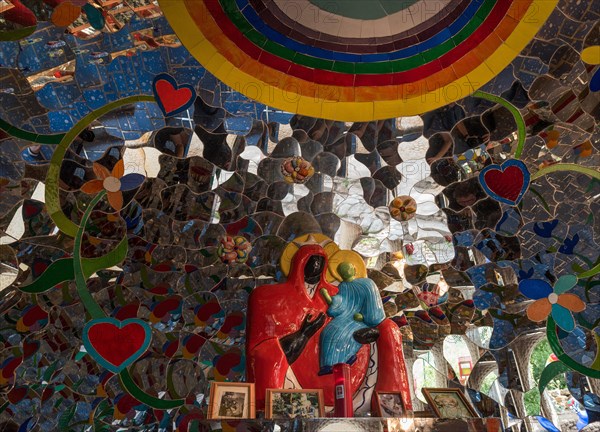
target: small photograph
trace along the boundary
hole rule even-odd
[[[324,417],[324,412],[323,391],[318,389],[314,390],[305,389],[305,390],[292,389],[288,390],[276,389],[267,389],[266,408],[265,418],[281,419],[304,418],[315,418]]]
[[[240,392],[227,391],[223,393],[220,405],[218,415],[223,418],[227,417],[238,418],[242,418],[244,413],[244,408],[246,396],[246,393]]]
[[[429,404],[437,416],[441,418],[467,418],[478,417],[476,412],[463,393],[460,389],[440,388],[423,388],[422,391]]]
[[[376,392],[378,401],[377,408],[377,414],[379,417],[388,418],[403,417],[406,413],[400,392]]]
[[[210,419],[250,419],[255,418],[254,393],[254,383],[211,382],[210,393],[210,403],[208,417]]]

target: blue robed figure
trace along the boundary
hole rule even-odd
[[[327,314],[333,318],[322,331],[320,338],[320,370],[319,375],[331,374],[333,365],[340,363],[352,364],[356,359],[356,355],[362,344],[354,338],[354,333],[359,330],[378,326],[385,318],[385,314],[378,288],[372,280],[367,278],[354,278],[356,270],[351,263],[343,263],[337,268],[344,281],[338,285],[338,294],[332,297],[324,290],[320,291],[329,305]]]

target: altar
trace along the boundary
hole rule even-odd
[[[202,432],[233,431],[263,432],[458,432],[498,432],[502,430],[500,418],[476,418],[454,419],[422,418],[323,418],[317,419],[268,420],[264,419],[232,421],[228,420],[216,421],[198,421],[198,431]]]

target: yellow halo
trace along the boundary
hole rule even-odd
[[[316,233],[302,235],[296,238],[285,247],[280,259],[280,266],[283,273],[287,278],[290,271],[293,256],[295,255],[299,248],[298,244],[306,243],[311,235],[312,236],[311,240],[318,244],[329,241],[330,242],[323,246],[329,261],[335,253],[339,251],[338,245],[331,239],[324,234]],[[331,282],[334,280],[333,276],[330,272],[330,267],[327,273],[327,280]]]
[[[595,65],[600,64],[600,45],[593,45],[595,46],[590,46],[584,49],[581,54],[581,60],[588,64]]]
[[[341,282],[343,280],[337,270],[338,265],[344,262],[349,262],[356,268],[356,278],[365,278],[367,275],[367,271],[365,263],[362,257],[357,252],[350,250],[338,250],[338,251],[332,255],[329,256],[328,275],[329,277],[330,273],[332,277]],[[334,279],[327,279],[331,282]]]

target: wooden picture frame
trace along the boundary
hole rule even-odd
[[[455,388],[422,388],[422,392],[437,417],[442,418],[463,418],[467,417],[478,418],[479,416],[461,389]]]
[[[14,8],[14,6],[10,0],[0,0],[0,13],[3,13],[13,8]]]
[[[255,387],[254,383],[233,382],[218,382],[212,381],[210,384],[210,395],[208,415],[208,419],[255,419]]]
[[[397,418],[405,416],[407,413],[402,396],[400,392],[393,392],[379,391],[375,392],[377,400],[375,411],[376,417],[389,418]]]
[[[265,418],[270,419],[316,418],[325,417],[325,411],[323,389],[267,389],[266,395]]]

